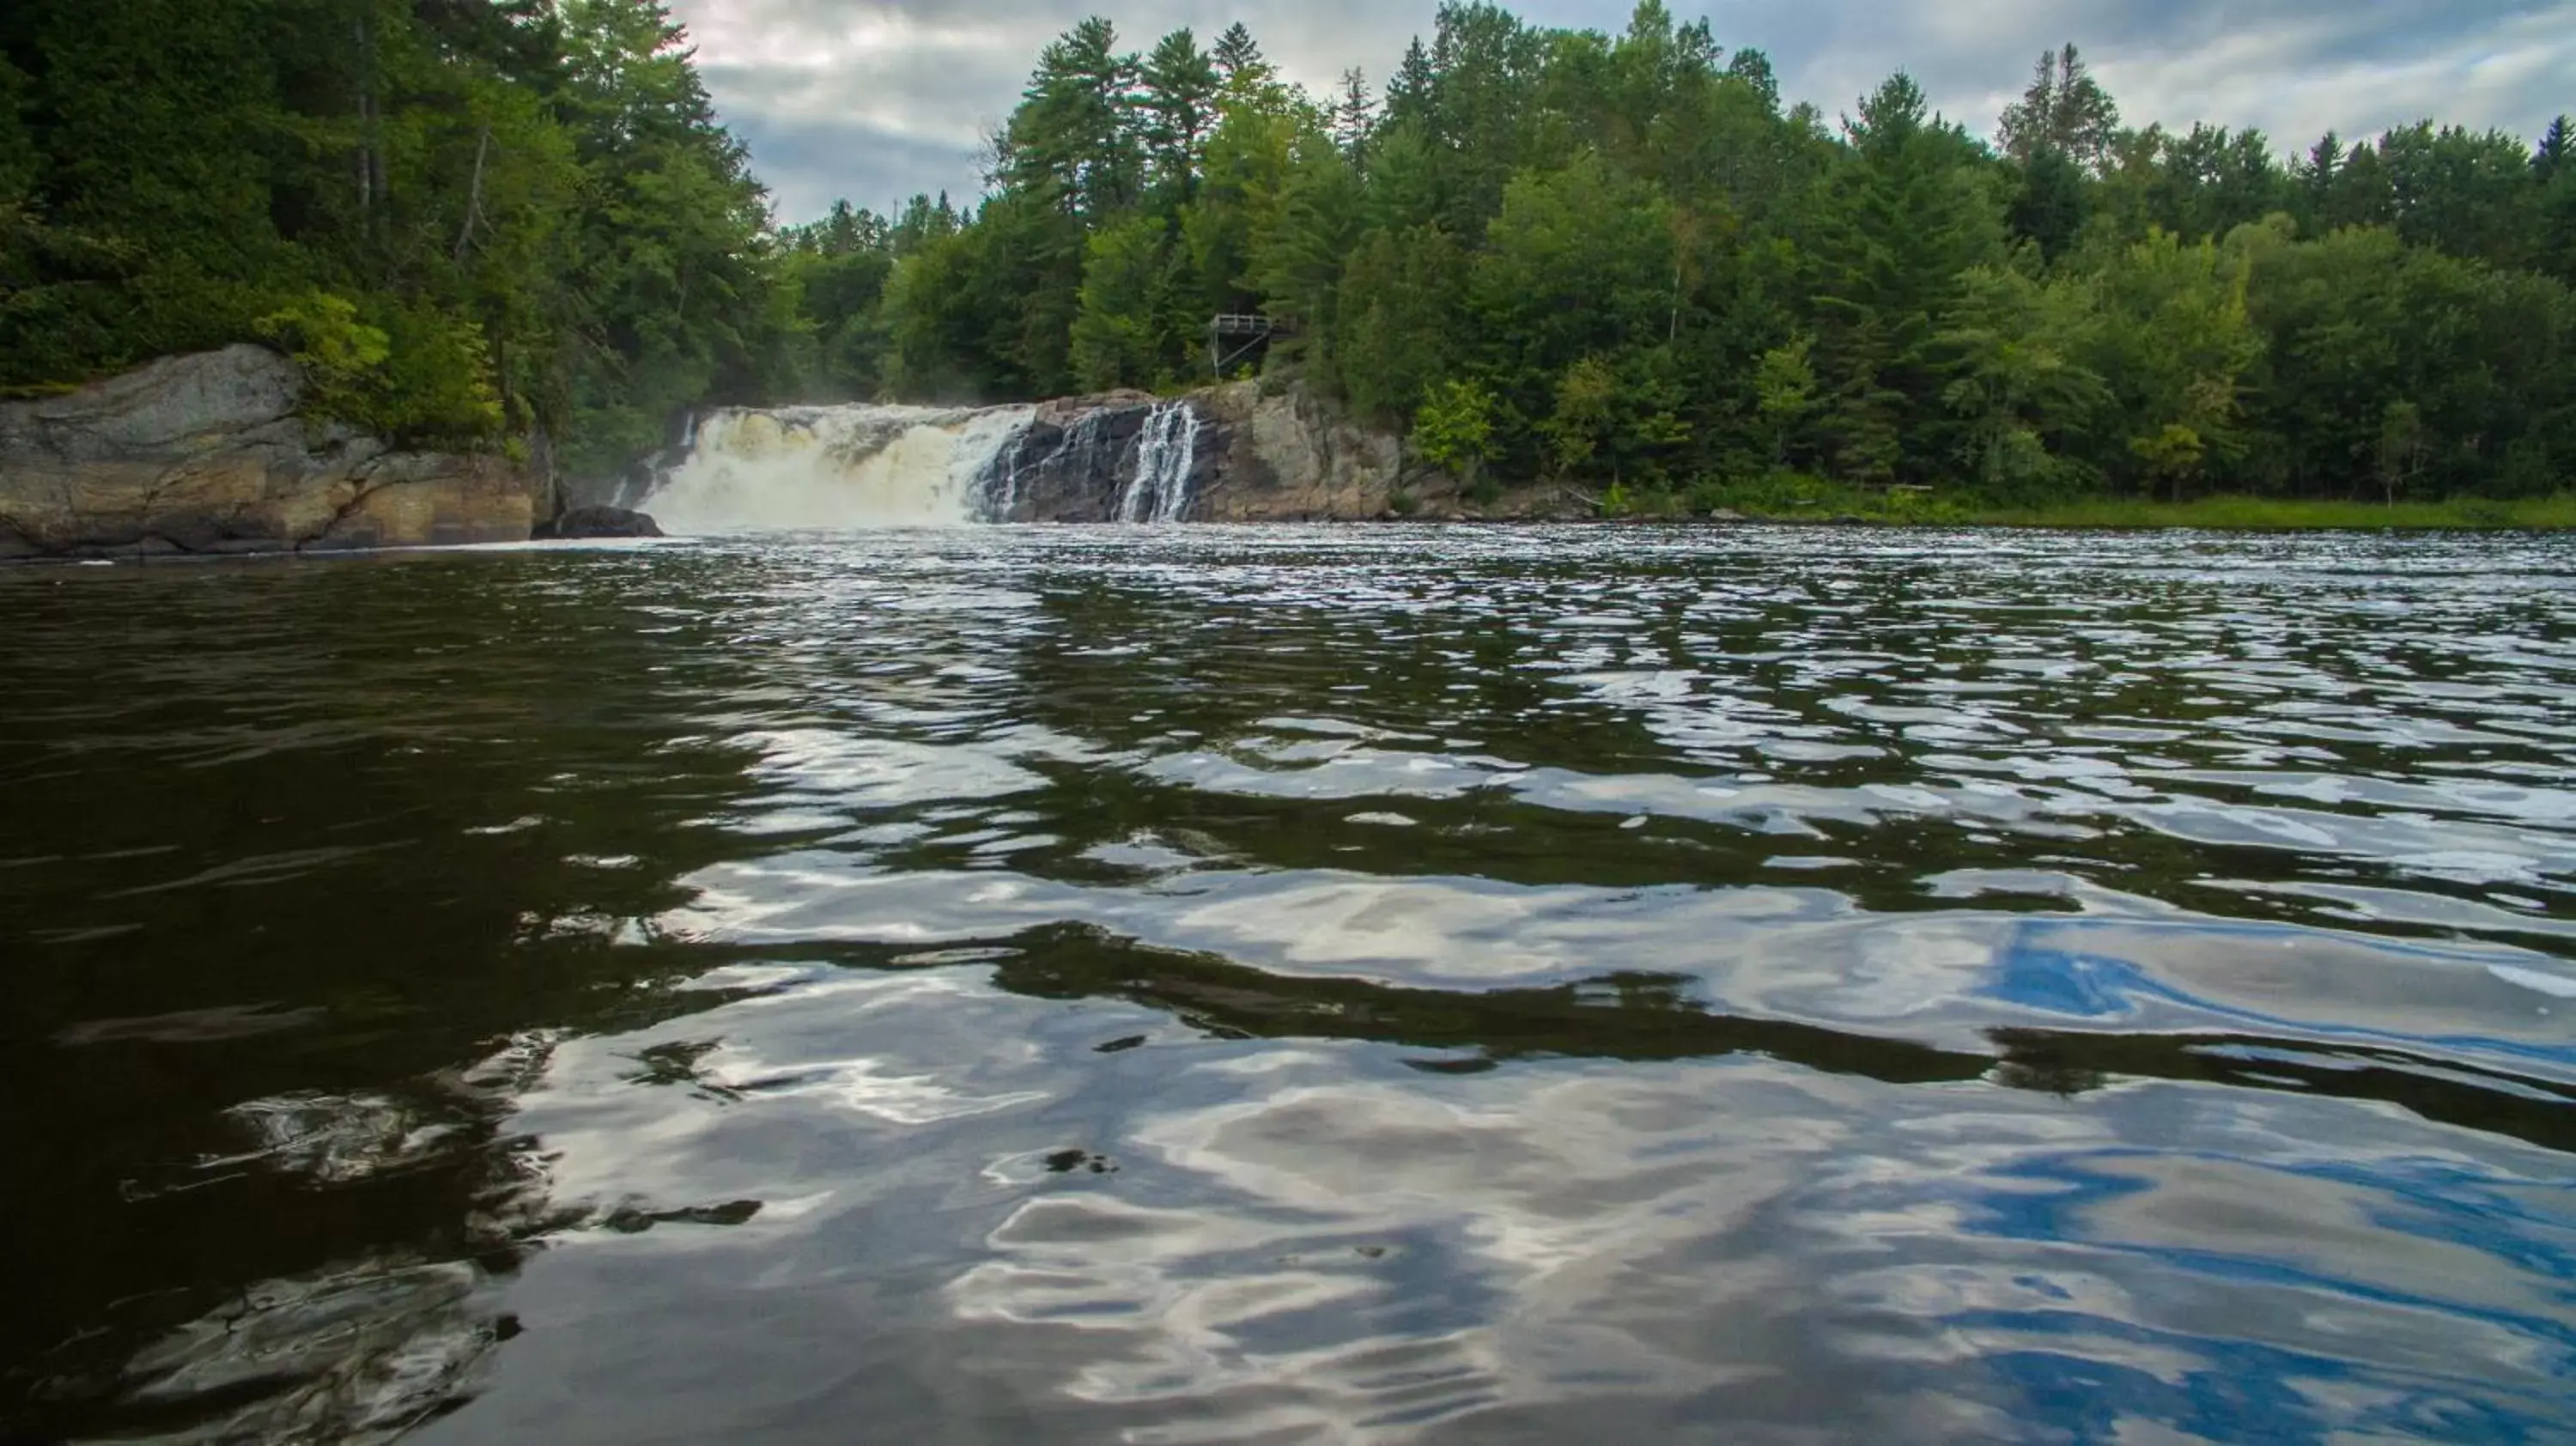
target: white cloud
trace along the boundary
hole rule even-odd
[[[2576,0],[2477,0],[2433,6],[2387,0],[1911,0],[1814,0],[1797,7],[1729,0],[1707,10],[1720,43],[1769,51],[1789,94],[1837,114],[1899,67],[1911,71],[1949,115],[1983,130],[2018,92],[2038,51],[2070,38],[2082,45],[2129,121],[2259,127],[2286,153],[2331,128],[2350,138],[2424,118],[2533,135],[2555,111],[2576,106]],[[1158,1],[1113,8],[1076,0],[673,0],[697,41],[711,92],[752,151],[788,220],[816,215],[837,195],[882,208],[917,190],[976,191],[978,143],[1007,116],[1042,45],[1085,13],[1106,9],[1132,47],[1183,24],[1209,39],[1239,13],[1290,77],[1322,90],[1348,65],[1380,78],[1392,70],[1408,37],[1431,29],[1432,0],[1390,6],[1361,0]],[[1532,0],[1518,9],[1534,23],[1622,29],[1628,0]]]

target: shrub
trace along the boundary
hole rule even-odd
[[[255,332],[291,356],[304,371],[307,386],[306,411],[314,420],[343,423],[402,445],[478,446],[498,437],[504,421],[480,327],[427,306],[382,305],[373,323],[353,301],[333,293],[314,290],[258,321]]]

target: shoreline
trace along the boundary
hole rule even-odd
[[[851,532],[972,532],[997,529],[1129,532],[1247,528],[1479,528],[1525,530],[1560,528],[1665,528],[1689,531],[1774,528],[1923,532],[2106,533],[2174,532],[2206,536],[2376,534],[2551,535],[2576,531],[2571,523],[2467,523],[2225,524],[2170,521],[2068,522],[2015,519],[1902,519],[1855,516],[1826,517],[1633,515],[1611,518],[1366,517],[1291,521],[1232,521],[1184,522],[1149,528],[1104,523],[1023,523],[971,524],[950,528],[899,527]],[[710,541],[743,541],[759,534],[716,534],[645,540],[552,541],[404,546],[306,551],[241,551],[214,553],[124,552],[0,557],[0,573],[84,567],[170,567],[380,561],[410,557],[576,552],[638,552]]]
[[[1903,494],[1884,497],[1836,496],[1818,503],[1786,506],[1760,500],[1723,500],[1715,511],[1657,516],[1642,509],[1629,515],[1635,520],[1898,527],[1905,528],[2077,531],[2312,532],[2384,533],[2389,532],[2552,532],[2576,530],[2576,493],[2507,501],[2483,500],[2384,503],[2295,501],[2223,496],[2178,503],[2113,499],[2075,500],[2038,506],[2005,507]]]

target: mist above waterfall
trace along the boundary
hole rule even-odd
[[[1033,407],[951,409],[866,405],[715,412],[695,425],[679,461],[663,472],[647,503],[664,528],[699,535],[772,531],[849,531],[1038,519],[1167,524],[1185,520],[1200,467],[1199,443],[1205,423],[1190,401],[1139,398]]]

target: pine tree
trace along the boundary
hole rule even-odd
[[[1230,25],[1217,42],[1214,53],[1215,66],[1226,87],[1250,89],[1264,85],[1275,79],[1275,73],[1249,30],[1240,21]]]
[[[1394,78],[1388,86],[1383,117],[1387,124],[1411,123],[1427,133],[1432,120],[1438,76],[1418,35],[1410,41]]]
[[[1136,113],[1137,58],[1118,51],[1114,26],[1108,20],[1091,16],[1046,46],[1019,107],[1008,122],[1002,140],[1002,172],[1006,183],[1079,217],[1103,219],[1131,204],[1142,182],[1143,153]]]
[[[2043,52],[2036,65],[2033,80],[2020,102],[2006,109],[1999,123],[1998,138],[2005,153],[2025,164],[2044,151],[2057,151],[2095,174],[2102,169],[2119,126],[2118,108],[2085,66],[2076,46],[2070,42],[2057,52]]]
[[[1342,91],[1332,111],[1332,133],[1336,142],[1354,165],[1361,163],[1374,125],[1375,108],[1364,72],[1356,66],[1345,71],[1341,79]]]
[[[2571,137],[2571,118],[2563,113],[2554,117],[2535,146],[2531,166],[2545,184],[2570,165],[2571,159],[2576,159],[2576,137]]]
[[[1845,120],[1848,155],[1839,165],[1812,241],[1817,261],[1814,364],[1824,398],[1817,424],[1840,471],[1857,479],[1922,479],[1932,473],[1954,430],[1943,397],[1954,360],[1937,341],[1950,328],[1965,272],[2000,258],[2001,218],[1989,209],[1972,168],[1977,150],[1962,131],[1932,114],[1919,84],[1901,72],[1861,103],[1858,116]]]
[[[1144,116],[1143,139],[1156,182],[1176,187],[1184,197],[1194,188],[1206,141],[1215,121],[1219,75],[1209,57],[1198,48],[1193,33],[1185,27],[1164,37],[1143,63],[1138,104]]]
[[[1773,112],[1778,110],[1781,97],[1772,62],[1764,51],[1753,48],[1744,48],[1735,52],[1728,64],[1726,73],[1731,78],[1745,85],[1762,98],[1766,109]]]

